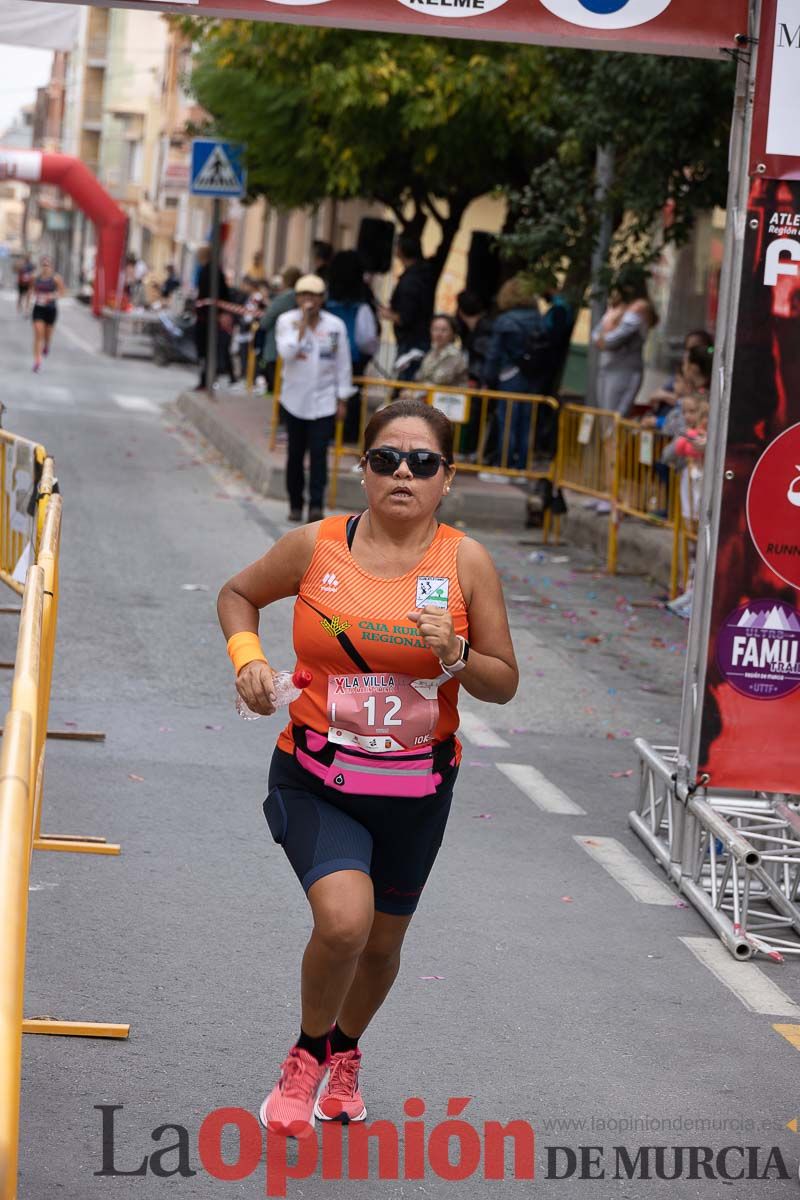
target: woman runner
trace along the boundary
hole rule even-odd
[[[416,399],[403,399],[376,413],[366,428],[362,467],[367,509],[357,517],[335,516],[286,534],[260,559],[229,581],[220,593],[217,609],[237,676],[237,692],[251,709],[267,716],[275,711],[272,673],[258,640],[259,609],[295,594],[294,639],[298,667],[313,674],[313,682],[290,707],[290,723],[279,737],[271,766],[265,813],[274,840],[281,844],[308,897],[314,929],[303,956],[300,1036],[282,1065],[279,1081],[260,1109],[262,1123],[277,1133],[301,1135],[320,1120],[364,1121],[367,1112],[359,1089],[360,1039],[391,989],[398,972],[402,942],[441,844],[460,761],[457,703],[460,685],[478,700],[505,704],[516,694],[518,674],[499,577],[487,551],[475,541],[437,521],[437,510],[453,479],[453,426],[441,412]]]
[[[64,295],[64,284],[60,276],[54,272],[52,260],[43,256],[40,265],[40,271],[33,283],[34,296],[32,317],[34,334],[34,355],[33,372],[39,372],[42,362],[42,356],[48,356],[57,314],[57,300]]]

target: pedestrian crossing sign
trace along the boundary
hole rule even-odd
[[[240,197],[244,194],[246,186],[246,171],[243,165],[244,145],[219,141],[215,139],[193,139],[192,144],[191,177],[191,194],[217,198]]]

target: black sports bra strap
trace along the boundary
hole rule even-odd
[[[352,550],[354,540],[357,528],[363,514],[358,514],[349,518],[346,527],[346,537],[348,549]]]

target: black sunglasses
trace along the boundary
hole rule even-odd
[[[447,461],[444,456],[431,450],[417,449],[405,452],[390,448],[369,449],[364,456],[371,469],[376,475],[389,476],[394,474],[402,461],[406,461],[411,474],[416,478],[431,478],[436,475],[441,465],[447,466]]]

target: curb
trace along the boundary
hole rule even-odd
[[[253,489],[265,497],[282,500],[286,498],[283,456],[252,445],[245,435],[233,428],[224,419],[224,402],[211,402],[203,393],[181,392],[176,401],[177,408],[222,455],[231,467],[241,472]],[[459,486],[441,505],[442,514],[448,523],[524,537],[527,512],[526,490],[507,484],[471,483],[459,480]],[[618,558],[621,574],[649,575],[662,587],[669,586],[672,551],[672,532],[624,517],[620,522]],[[569,511],[561,520],[561,545],[569,545],[593,551],[601,568],[605,564],[608,540],[608,521],[582,506],[584,497],[565,491]],[[362,508],[362,491],[359,477],[347,466],[339,474],[336,510],[353,511]]]

